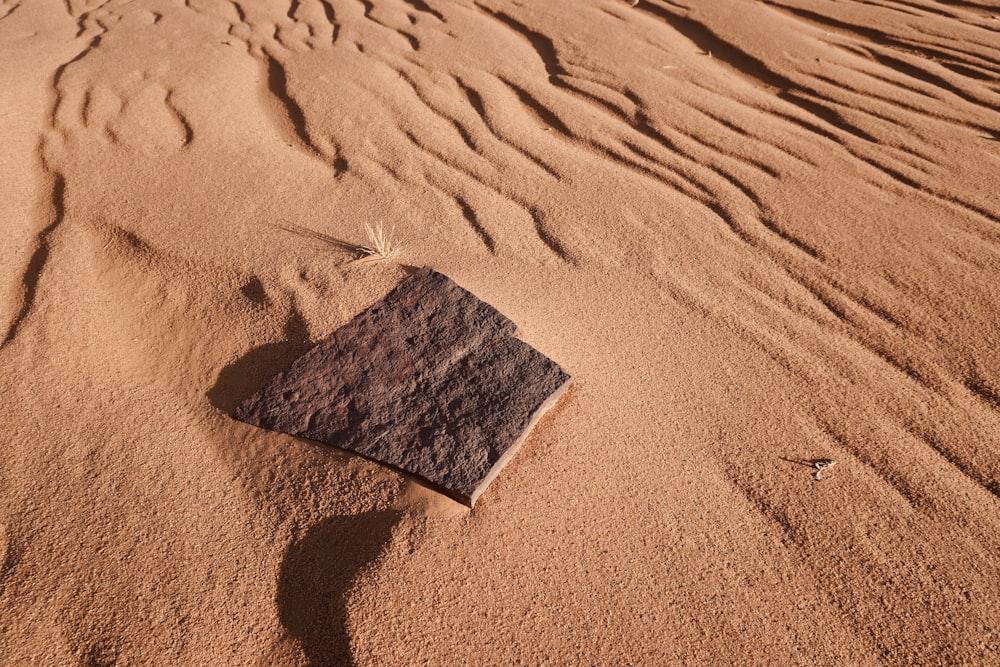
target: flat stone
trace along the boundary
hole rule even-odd
[[[425,267],[416,271],[383,298],[318,344],[235,409],[235,418],[257,426],[323,442],[350,451],[424,479],[433,486],[470,507],[509,460],[539,418],[570,384],[570,376],[558,365],[516,337],[517,327],[498,311],[441,274]]]

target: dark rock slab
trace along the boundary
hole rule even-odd
[[[499,312],[441,274],[425,267],[414,273],[383,298],[313,348],[238,407],[234,416],[240,421],[337,446],[425,479],[443,492],[471,506],[521,444],[536,421],[570,384],[570,377],[557,364],[515,337],[517,327]]]

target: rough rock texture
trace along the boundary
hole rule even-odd
[[[305,354],[237,408],[234,416],[241,421],[334,445],[419,476],[451,496],[471,506],[504,465],[540,415],[570,383],[570,377],[555,363],[515,337],[517,327],[500,313],[440,273],[422,267],[382,299]]]

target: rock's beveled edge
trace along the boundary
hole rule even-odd
[[[492,467],[486,476],[473,491],[466,497],[457,499],[473,508],[480,496],[496,478],[500,472],[509,462],[524,443],[542,417],[553,407],[572,384],[572,378],[566,374],[566,379],[538,408],[531,416],[528,424],[518,438],[507,449]]]

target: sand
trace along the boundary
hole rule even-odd
[[[0,663],[14,665],[524,665],[874,665],[1000,664],[1000,7],[979,1],[686,0],[477,0],[185,0],[3,0],[0,4],[0,519]],[[566,368],[576,381],[471,511],[390,470],[331,448],[235,422],[230,411],[291,360],[389,291],[413,266],[441,271],[517,322],[524,340]],[[349,266],[343,244],[364,243],[365,226],[382,221],[405,245],[397,259]],[[838,462],[816,482],[810,460]]]

